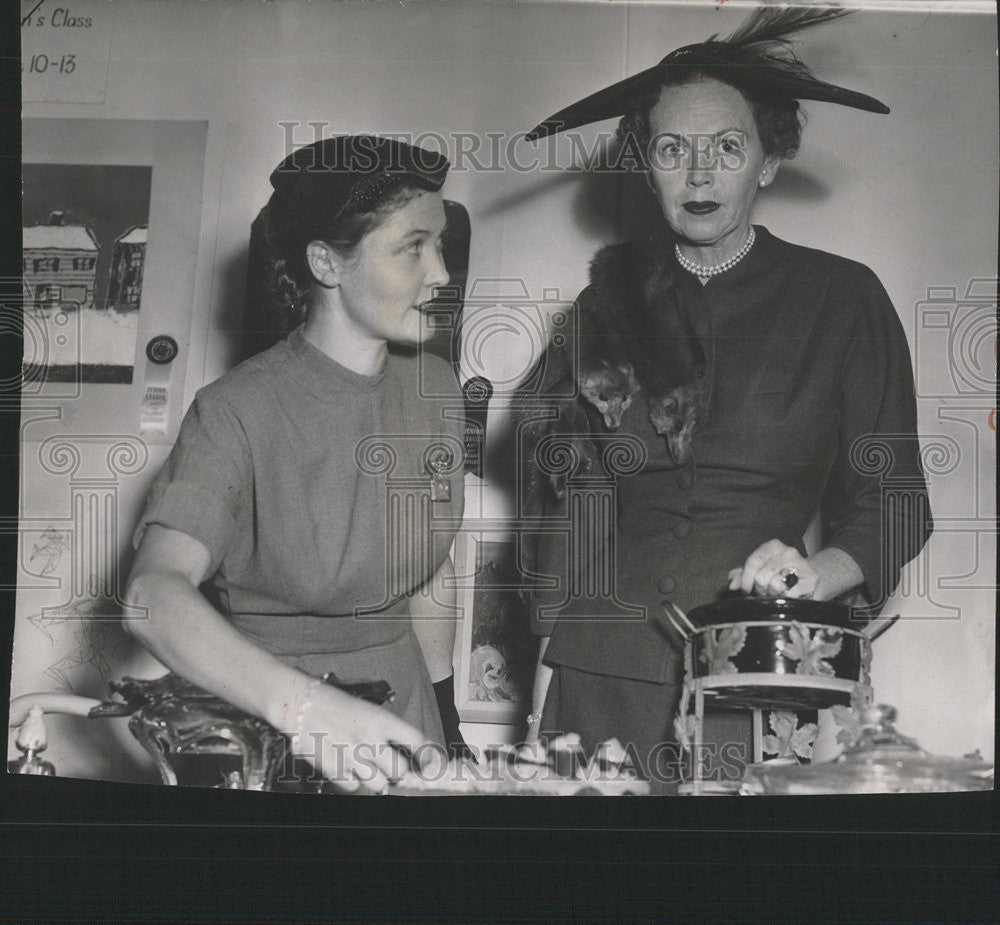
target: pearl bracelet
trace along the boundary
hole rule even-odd
[[[296,714],[292,739],[293,745],[297,750],[301,748],[303,738],[305,734],[305,714],[312,705],[312,694],[323,682],[322,678],[310,677],[303,693],[303,698],[300,703]]]
[[[534,725],[540,723],[543,717],[543,712],[536,712],[528,715],[526,719],[527,724],[529,727]]]

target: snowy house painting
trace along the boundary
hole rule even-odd
[[[132,383],[137,351],[141,289],[147,278],[146,251],[152,168],[143,165],[37,164],[22,164],[22,187],[25,350],[22,372],[34,382],[124,384]]]
[[[94,234],[88,226],[77,224],[63,224],[63,212],[52,212],[48,224],[23,227],[23,276],[29,305],[36,310],[51,308],[66,311],[95,308],[97,263],[100,249]]]
[[[146,255],[147,233],[147,226],[139,225],[133,227],[115,241],[112,257],[107,300],[107,305],[120,311],[138,309],[140,304],[143,270]]]

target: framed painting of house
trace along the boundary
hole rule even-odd
[[[531,695],[539,642],[530,628],[528,603],[524,595],[525,586],[516,563],[516,545],[511,537],[501,533],[468,531],[460,533],[456,539],[455,565],[459,607],[462,615],[456,676],[456,702],[462,721],[513,724],[521,723],[530,711]]]
[[[23,354],[22,418],[31,429],[31,441],[57,434],[139,434],[152,443],[172,443],[181,417],[199,244],[206,123],[83,119],[24,119],[23,124],[22,290]],[[156,362],[147,347],[154,341],[176,346],[167,362]],[[150,394],[156,398],[156,427],[147,428]],[[54,402],[60,413],[35,417],[34,406],[52,408]]]
[[[44,332],[43,343],[47,349],[24,359],[24,378],[30,381],[132,384],[138,327],[142,300],[142,280],[147,248],[151,165],[27,164],[22,165],[23,287],[25,321]],[[68,315],[75,314],[80,334],[79,341],[58,335],[71,320]]]

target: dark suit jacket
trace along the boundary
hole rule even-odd
[[[823,511],[823,545],[839,547],[856,559],[865,577],[864,593],[876,610],[897,584],[900,568],[920,551],[932,528],[916,433],[916,411],[910,354],[900,321],[882,285],[869,268],[844,258],[783,242],[757,226],[757,242],[745,260],[705,285],[675,265],[672,250],[664,249],[663,260],[673,265],[674,290],[706,352],[706,411],[693,436],[693,461],[678,467],[650,423],[642,391],[624,416],[620,433],[634,435],[646,449],[640,472],[617,480],[616,516],[607,548],[613,551],[614,590],[567,597],[567,571],[580,543],[556,532],[543,537],[538,549],[538,571],[560,577],[561,588],[536,595],[533,617],[536,633],[551,634],[547,661],[601,674],[661,682],[677,676],[678,642],[663,615],[662,601],[668,597],[685,611],[725,594],[729,570],[740,565],[759,544],[773,537],[802,550],[802,537],[818,508]],[[594,312],[597,287],[592,283],[577,301]],[[644,348],[670,356],[669,345],[653,341]]]

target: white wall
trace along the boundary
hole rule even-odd
[[[817,103],[805,104],[810,118],[802,151],[761,201],[755,218],[781,237],[864,261],[882,277],[906,328],[925,382],[920,401],[921,434],[953,441],[954,457],[929,479],[938,530],[912,576],[915,591],[889,604],[903,619],[877,643],[874,671],[877,698],[898,707],[901,727],[933,752],[955,755],[993,749],[995,436],[987,423],[996,328],[981,321],[995,295],[997,194],[996,52],[994,16],[917,12],[864,13],[815,33],[801,49],[820,77],[871,93],[890,104],[892,116],[877,116]],[[352,132],[518,133],[586,93],[658,61],[669,49],[732,29],[746,10],[736,5],[436,3],[114,3],[106,99],[99,104],[26,103],[25,118],[207,121],[201,214],[192,303],[164,303],[166,313],[189,313],[185,381],[176,394],[179,415],[199,386],[228,370],[237,357],[248,225],[268,195],[267,174],[287,151],[289,121],[298,121],[293,143],[313,141],[312,120],[324,123],[324,134]],[[615,185],[582,172],[543,169],[482,171],[453,169],[445,193],[468,206],[472,221],[470,329],[478,313],[493,313],[515,283],[529,293],[521,313],[543,315],[581,289],[593,249],[616,235]],[[84,721],[65,720],[53,732],[52,758],[63,775],[146,777],[121,720],[98,737]],[[62,591],[23,594],[18,603],[12,695],[55,686],[46,669],[78,650],[79,621],[42,630],[32,618],[46,593],[57,603]],[[482,360],[465,364],[504,385],[533,360],[538,338],[484,336]],[[66,686],[100,696],[103,679],[149,668],[148,659],[118,640],[101,666],[83,664],[66,673]],[[42,473],[35,464],[38,442],[24,434],[24,488],[39,516],[65,508],[66,479]],[[118,480],[121,548],[146,490],[176,430],[153,444],[144,471]],[[511,149],[518,158],[571,162],[571,144],[562,137],[534,149],[522,142]],[[917,330],[929,287],[935,288],[952,328]],[[992,298],[962,300],[971,279],[993,278]],[[492,453],[503,453],[502,393],[492,415]],[[479,745],[512,734],[508,727],[466,729]],[[585,139],[614,128],[604,124],[583,130]],[[489,513],[503,513],[503,501],[493,498]]]

